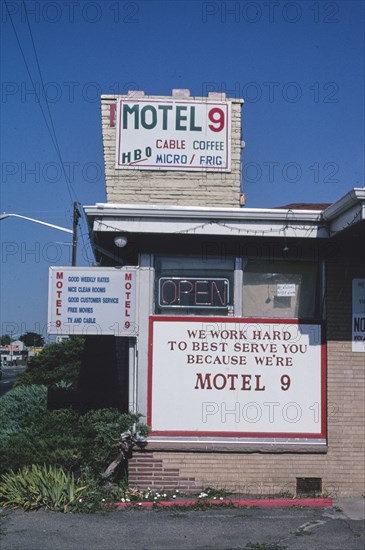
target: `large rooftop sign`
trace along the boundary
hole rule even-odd
[[[62,335],[103,335],[126,336],[136,335],[138,330],[136,319],[136,304],[137,270],[132,268],[117,268],[49,267],[48,333]]]
[[[129,169],[134,168],[146,170],[214,171],[231,172],[231,101],[203,101],[143,99],[122,99],[118,100],[117,113],[116,169]]]

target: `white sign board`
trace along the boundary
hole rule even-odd
[[[286,321],[270,322],[254,321],[246,322],[241,319],[221,318],[151,317],[150,322],[149,390],[148,423],[152,428],[151,435],[180,436],[320,438],[326,438],[325,372],[325,347],[321,343],[321,325],[301,324]]]
[[[352,284],[352,352],[365,352],[365,279],[353,279]]]
[[[141,99],[119,99],[117,108],[116,169],[166,170],[194,171],[210,171],[231,172],[231,102],[227,101],[216,102],[204,101]]]
[[[296,285],[294,284],[277,284],[277,296],[280,297],[288,297],[295,296],[296,294]]]
[[[49,268],[48,325],[48,334],[85,335],[104,335],[129,336],[137,334],[136,304],[137,272],[135,268],[124,268],[54,267]]]

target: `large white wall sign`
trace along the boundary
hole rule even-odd
[[[61,267],[49,267],[48,328],[48,334],[68,334],[129,336],[137,334],[138,329],[136,315],[137,270],[133,268],[117,268]]]
[[[268,321],[227,318],[179,317],[151,317],[150,323],[148,424],[153,428],[151,435],[182,436],[210,436],[322,438],[326,437],[325,358],[325,347],[322,343],[320,325],[272,320]]]
[[[231,101],[214,102],[210,101],[196,101],[145,99],[119,99],[117,113],[116,169],[128,169],[198,171],[212,171],[231,172]]]

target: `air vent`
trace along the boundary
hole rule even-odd
[[[318,495],[322,493],[322,478],[308,477],[310,478],[296,478],[296,489],[297,495],[311,495],[318,494]]]

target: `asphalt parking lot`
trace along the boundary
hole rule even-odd
[[[364,527],[364,500],[338,501],[330,508],[262,508],[212,509],[205,511],[190,511],[181,509],[153,510],[149,509],[119,510],[103,514],[66,514],[42,511],[32,512],[0,510],[1,536],[0,545],[2,550],[122,550],[165,549],[270,550],[306,550],[310,549],[327,550],[363,550],[365,546]]]

